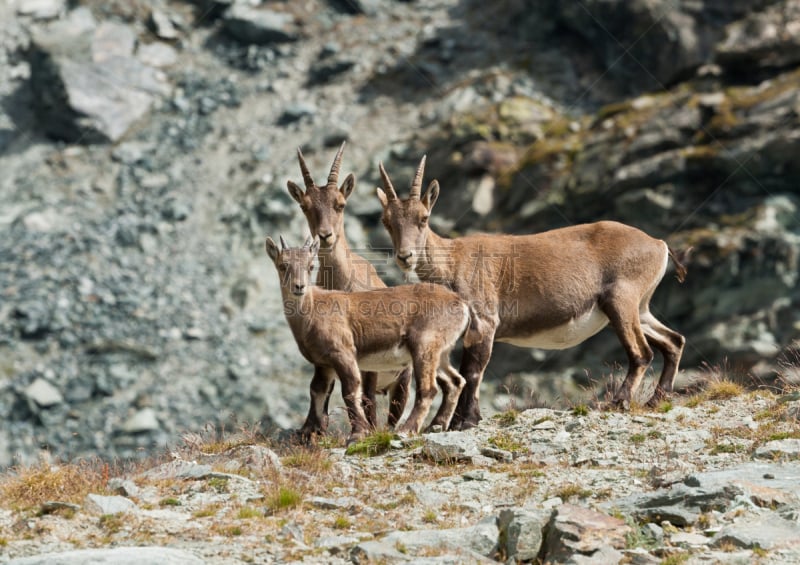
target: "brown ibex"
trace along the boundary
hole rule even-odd
[[[565,349],[579,344],[610,323],[629,357],[629,371],[614,398],[615,404],[627,408],[653,356],[651,345],[664,355],[663,369],[654,393],[647,403],[652,406],[671,392],[685,342],[684,337],[658,321],[649,310],[650,299],[664,275],[670,257],[675,262],[679,279],[683,280],[685,269],[666,244],[630,226],[608,221],[573,226],[531,235],[498,235],[478,234],[452,239],[441,238],[428,227],[428,220],[439,193],[439,183],[433,179],[423,196],[421,190],[425,161],[423,156],[413,180],[409,197],[404,200],[399,199],[382,164],[380,169],[384,187],[376,191],[383,208],[382,221],[392,239],[397,264],[403,271],[415,271],[421,280],[442,284],[455,291],[471,306],[477,319],[478,343],[464,349],[460,372],[467,382],[451,424],[451,429],[472,427],[480,420],[479,387],[495,341],[545,349]]]
[[[346,201],[355,187],[355,176],[351,173],[346,176],[341,186],[337,185],[345,143],[343,141],[334,159],[325,185],[317,185],[313,179],[300,148],[296,149],[306,191],[291,180],[287,181],[288,192],[299,205],[307,220],[312,237],[318,237],[320,242],[319,263],[316,285],[328,290],[353,291],[369,290],[386,287],[369,261],[352,251],[347,242],[344,229],[344,212]],[[333,382],[315,373],[310,385],[311,407],[301,431],[303,435],[324,431],[326,427],[328,403]],[[411,371],[410,367],[402,370],[396,379],[387,381],[390,397],[388,423],[393,428],[401,417],[407,401]],[[376,392],[388,392],[378,387],[378,375],[374,372],[366,372],[362,377],[364,407],[367,419],[372,427],[377,427]]]
[[[400,433],[415,433],[419,431],[436,394],[436,381],[442,386],[443,401],[431,424],[447,429],[465,381],[450,364],[449,355],[456,342],[467,329],[470,322],[469,307],[454,293],[439,285],[419,284],[356,292],[328,291],[308,284],[320,242],[308,242],[301,248],[289,248],[282,237],[280,250],[271,238],[266,238],[266,252],[275,264],[280,280],[285,315],[301,353],[315,368],[315,375],[324,380],[326,391],[338,374],[351,425],[350,441],[363,437],[369,429],[362,403],[361,371],[396,371],[413,364],[416,395],[413,408],[406,421],[397,428]]]

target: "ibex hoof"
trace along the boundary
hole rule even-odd
[[[321,428],[308,428],[304,427],[290,432],[290,441],[302,444],[311,444],[319,437],[325,435],[325,429]]]
[[[366,438],[367,434],[366,432],[356,432],[350,434],[346,441],[346,446],[350,446],[350,445],[361,441]]]
[[[668,392],[664,391],[663,389],[657,388],[656,390],[646,404],[647,408],[657,408],[660,403],[670,399],[672,395]]]
[[[613,410],[630,411],[630,400],[623,398],[616,398],[606,406],[606,410]]]

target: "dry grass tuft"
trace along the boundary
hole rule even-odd
[[[293,447],[288,454],[281,459],[283,465],[288,468],[302,470],[316,475],[330,471],[332,467],[332,462],[329,456],[329,452],[313,446],[302,446],[298,447]]]
[[[82,503],[88,493],[104,493],[109,476],[109,465],[98,460],[91,460],[62,465],[43,463],[30,467],[17,467],[0,477],[0,500],[3,506],[20,511],[37,508],[47,501]]]
[[[739,383],[730,378],[731,371],[721,367],[706,367],[706,374],[700,382],[702,390],[689,397],[685,403],[687,407],[695,407],[704,402],[718,400],[725,400],[740,396],[746,392],[745,387]]]
[[[743,394],[745,391],[744,387],[740,384],[730,381],[723,380],[710,383],[703,393],[705,396],[706,400],[723,400],[737,397]]]

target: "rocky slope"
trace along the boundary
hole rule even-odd
[[[273,443],[273,450],[245,435],[231,435],[219,441],[194,435],[168,455],[126,471],[85,462],[68,468],[45,463],[0,477],[0,563],[23,564],[107,562],[197,564],[298,562],[309,563],[514,563],[541,560],[551,563],[800,563],[800,500],[796,484],[800,468],[799,394],[745,393],[729,382],[715,382],[703,393],[653,411],[628,414],[591,411],[538,409],[502,413],[470,431],[423,435],[404,440],[373,436],[373,454],[347,453],[340,447],[299,448]]]
[[[302,146],[316,176],[324,175],[337,145],[347,139],[344,167],[358,174],[358,190],[348,203],[348,231],[354,247],[387,246],[372,192],[381,160],[402,188],[423,152],[428,154],[428,176],[443,183],[434,226],[450,234],[476,229],[529,232],[608,217],[634,224],[680,248],[695,247],[688,282],[681,287],[668,276],[655,296],[655,312],[688,337],[684,381],[700,366],[725,366],[740,380],[796,379],[792,346],[800,334],[798,278],[797,112],[798,5],[795,1],[729,2],[545,2],[448,0],[405,2],[391,0],[280,2],[166,1],[118,2],[0,1],[0,294],[0,466],[35,460],[42,449],[56,455],[144,456],[188,430],[233,429],[259,421],[264,429],[296,427],[305,413],[309,373],[282,319],[276,280],[262,253],[264,235],[286,234],[293,241],[305,235],[305,221],[285,192],[286,178],[300,179],[293,149]],[[485,411],[541,403],[564,407],[566,399],[601,397],[625,358],[610,331],[582,347],[556,354],[499,347],[484,384]],[[370,255],[388,280],[399,275],[384,252]]]

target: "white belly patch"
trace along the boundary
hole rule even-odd
[[[584,341],[597,333],[608,324],[608,318],[595,307],[585,314],[557,327],[541,331],[528,336],[516,336],[499,339],[497,340],[521,347],[526,347],[555,350],[570,348]]]
[[[358,366],[361,371],[374,371],[378,372],[385,371],[396,371],[411,363],[411,356],[409,350],[405,347],[394,347],[392,349],[363,356],[358,359]]]

